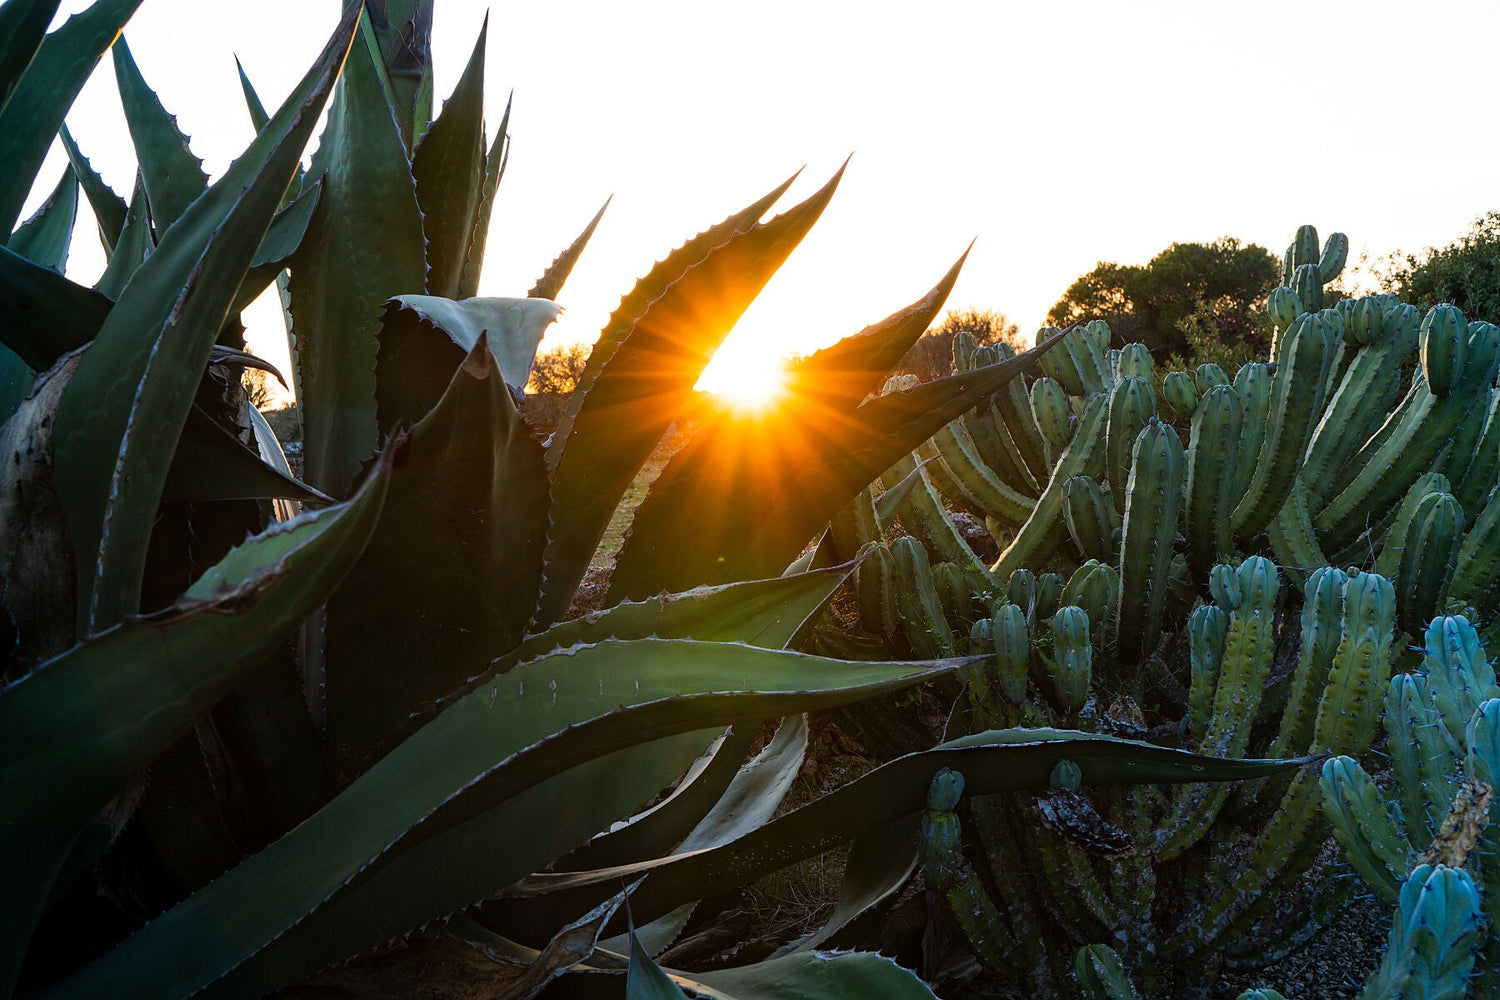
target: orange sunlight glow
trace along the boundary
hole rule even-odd
[[[733,349],[733,345],[725,345],[705,369],[695,388],[714,395],[734,409],[744,412],[762,412],[772,409],[785,394],[786,358],[758,349]]]

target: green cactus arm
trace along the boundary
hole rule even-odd
[[[1139,434],[1156,415],[1155,394],[1148,379],[1127,375],[1117,381],[1110,391],[1105,463],[1106,475],[1118,512],[1123,513],[1136,440]]]
[[[1481,704],[1500,696],[1500,686],[1475,628],[1463,616],[1440,616],[1433,619],[1426,631],[1423,667],[1432,695],[1434,708],[1445,724],[1450,749],[1461,756],[1470,744],[1467,727]]]
[[[1295,477],[1315,422],[1317,401],[1331,358],[1327,330],[1321,315],[1314,314],[1298,318],[1290,330],[1273,384],[1264,440],[1252,475],[1232,516],[1235,534],[1246,537],[1259,533],[1281,509]]]
[[[1269,366],[1263,363],[1253,362],[1241,366],[1233,382],[1234,389],[1240,395],[1243,408],[1242,427],[1236,463],[1235,488],[1242,495],[1254,475],[1264,443],[1272,395],[1272,382]]]
[[[1231,614],[1211,715],[1202,741],[1198,745],[1199,752],[1216,756],[1240,756],[1249,741],[1251,723],[1257,712],[1275,653],[1274,621],[1277,578],[1275,565],[1262,557],[1251,557],[1237,570],[1241,592],[1240,604]],[[1158,858],[1167,862],[1179,856],[1206,833],[1231,790],[1222,786],[1188,785],[1179,790],[1174,798],[1172,813],[1158,835],[1156,853]]]
[[[1307,576],[1308,571],[1328,564],[1328,558],[1323,552],[1311,519],[1308,496],[1300,476],[1294,483],[1283,507],[1266,529],[1268,541],[1277,560],[1293,582],[1300,587]]]
[[[1056,528],[1062,523],[1062,498],[1066,482],[1075,475],[1088,474],[1102,458],[1107,412],[1107,399],[1102,394],[1092,397],[1070,444],[1060,457],[1044,490],[1030,516],[1017,532],[1013,541],[1000,555],[990,569],[991,574],[1002,580],[1008,579],[1016,569],[1044,562],[1057,538]]]
[[[1046,444],[1031,412],[1029,392],[1019,378],[1004,387],[993,397],[993,407],[1016,449],[1017,456],[1027,469],[1038,490],[1043,489],[1048,481],[1052,464],[1046,460]]]
[[[1120,554],[1120,595],[1116,617],[1118,653],[1127,660],[1142,660],[1155,649],[1160,637],[1183,487],[1185,462],[1181,443],[1174,429],[1152,417],[1135,441],[1126,498]]]
[[[1001,417],[994,400],[982,403],[962,418],[963,424],[976,449],[977,455],[1000,479],[1034,503],[1042,488],[1035,478],[1012,437],[1009,428]]]
[[[1479,397],[1470,392],[1455,392],[1441,399],[1421,384],[1415,385],[1375,438],[1371,439],[1355,457],[1365,463],[1355,478],[1316,515],[1314,523],[1330,552],[1345,545],[1366,527],[1367,516],[1394,503],[1431,464],[1462,420],[1467,419]]]
[[[855,571],[855,590],[861,621],[867,631],[874,635],[890,638],[899,633],[900,625],[896,602],[895,564],[889,548],[882,541],[874,540],[862,547],[858,554],[861,560]]]
[[[951,655],[955,648],[954,636],[946,620],[926,552],[915,538],[904,536],[892,542],[891,549],[894,561],[896,582],[895,593],[897,614],[902,628],[913,648],[923,659]]]
[[[1441,599],[1455,570],[1463,532],[1464,514],[1455,497],[1448,493],[1432,493],[1419,500],[1406,539],[1396,580],[1397,590],[1398,623],[1403,630],[1411,634],[1418,633],[1434,613],[1440,611]]]
[[[1135,989],[1116,952],[1107,946],[1095,944],[1079,949],[1075,958],[1073,968],[1074,979],[1084,1000],[1138,1000],[1139,996]]]
[[[1377,970],[1370,977],[1358,1000],[1387,1000],[1392,997],[1414,996],[1429,1000],[1461,1000],[1467,992],[1477,944],[1484,922],[1478,893],[1468,873],[1461,869],[1422,865],[1413,870],[1402,887],[1392,925],[1387,952]]]
[[[1412,847],[1391,817],[1374,783],[1356,761],[1348,757],[1336,757],[1325,763],[1320,784],[1323,795],[1323,807],[1346,858],[1362,880],[1388,904],[1395,904],[1403,874],[1408,870]]]
[[[1500,788],[1500,699],[1492,698],[1482,703],[1473,714],[1466,731],[1468,754],[1465,766],[1470,777],[1489,784],[1492,789]],[[1482,833],[1477,852],[1478,869],[1487,899],[1491,901],[1488,912],[1493,921],[1495,914],[1494,900],[1500,899],[1500,821],[1500,806],[1492,801],[1489,820]],[[1483,972],[1483,986],[1492,992],[1500,974],[1500,934],[1492,930],[1484,942],[1485,965]]]
[[[1385,718],[1392,772],[1408,843],[1420,845],[1429,843],[1451,805],[1457,757],[1449,748],[1444,725],[1432,704],[1429,683],[1419,674],[1393,676],[1385,700]]]
[[[1219,608],[1213,605],[1204,605],[1194,611],[1189,620],[1190,682],[1186,728],[1188,745],[1200,745],[1205,736],[1212,713],[1215,693],[1222,667],[1230,618]]]
[[[1311,742],[1318,704],[1326,687],[1329,672],[1340,641],[1343,594],[1349,577],[1343,571],[1330,567],[1320,567],[1308,578],[1304,593],[1299,654],[1278,732],[1270,751],[1275,756],[1305,752]]]
[[[956,482],[981,510],[1011,524],[1019,525],[1025,522],[1035,505],[1035,499],[1012,487],[980,457],[977,446],[961,420],[946,425],[930,440]]]
[[[1456,444],[1452,451],[1454,458],[1453,467],[1450,471],[1455,487],[1454,492],[1465,511],[1470,512],[1471,525],[1491,492],[1500,480],[1500,389],[1490,389],[1482,432],[1468,453],[1469,457],[1460,469],[1458,460],[1464,453]]]
[[[941,496],[929,474],[929,465],[919,466],[914,452],[898,459],[891,466],[890,475],[894,478],[902,478],[915,473],[916,479],[898,508],[903,527],[921,540],[941,560],[967,565],[979,565],[972,549],[959,532],[948,513]],[[1000,584],[996,581],[993,585],[997,591]]]
[[[1114,506],[1096,481],[1086,476],[1076,476],[1064,483],[1063,502],[1063,515],[1070,536],[1083,557],[1107,563],[1114,563],[1115,545],[1115,532],[1120,526]]]
[[[1490,493],[1461,544],[1456,558],[1457,566],[1448,588],[1448,599],[1472,608],[1480,620],[1494,622],[1500,619],[1500,487],[1495,487]]]
[[[1388,579],[1395,580],[1400,569],[1407,536],[1420,501],[1430,493],[1449,492],[1451,487],[1446,476],[1436,471],[1422,474],[1407,492],[1396,512],[1374,566],[1375,571]]]
[[[1355,572],[1345,586],[1342,637],[1330,668],[1328,686],[1320,703],[1310,750],[1316,752],[1327,750],[1356,756],[1368,749],[1374,739],[1376,718],[1381,706],[1380,695],[1389,681],[1394,633],[1394,587],[1377,574]]]
[[[1193,412],[1188,450],[1186,497],[1186,531],[1190,569],[1195,580],[1206,579],[1207,573],[1220,555],[1228,555],[1231,547],[1230,526],[1232,512],[1238,500],[1235,471],[1244,412],[1240,395],[1230,386],[1215,386],[1203,395]]]

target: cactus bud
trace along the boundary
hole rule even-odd
[[[1230,384],[1230,379],[1219,364],[1208,362],[1199,366],[1195,373],[1195,380],[1200,398],[1216,385],[1225,385]]]
[[[1009,602],[1020,606],[1029,621],[1034,623],[1037,588],[1036,576],[1028,569],[1022,568],[1013,572],[1007,583],[1006,597]]]
[[[1376,296],[1366,296],[1356,300],[1344,332],[1346,342],[1359,346],[1371,344],[1381,332],[1384,320],[1384,309]]]
[[[1006,604],[996,609],[991,621],[991,634],[995,655],[995,665],[1001,692],[1012,703],[1019,704],[1025,699],[1030,646],[1026,615],[1016,604]]]
[[[1276,328],[1286,329],[1296,317],[1306,310],[1292,288],[1285,286],[1278,286],[1269,293],[1267,304],[1268,313]]]
[[[1066,446],[1071,437],[1072,411],[1063,387],[1057,380],[1044,376],[1035,380],[1031,387],[1030,404],[1034,420],[1048,442],[1056,449],[1060,450]]]
[[[1242,601],[1239,579],[1234,567],[1227,564],[1219,564],[1212,567],[1209,577],[1210,592],[1219,608],[1227,612],[1232,612],[1238,609]]]
[[[1323,286],[1323,279],[1316,263],[1308,263],[1297,267],[1293,276],[1292,288],[1308,312],[1317,312],[1322,310],[1324,305]]]
[[[938,811],[952,811],[958,806],[965,784],[965,780],[960,772],[944,767],[935,774],[930,784],[926,802],[926,808]]]
[[[1468,326],[1461,311],[1448,303],[1432,307],[1423,319],[1420,328],[1420,359],[1427,386],[1439,398],[1445,397],[1461,384],[1468,350]]]
[[[1093,320],[1084,327],[1084,333],[1093,339],[1100,352],[1109,352],[1112,333],[1107,323],[1102,320]]]
[[[1348,250],[1348,239],[1345,234],[1337,232],[1330,235],[1324,245],[1322,253],[1318,261],[1318,268],[1325,283],[1335,280],[1342,271],[1347,260]]]
[[[1315,227],[1308,225],[1298,227],[1292,246],[1292,264],[1294,268],[1310,264],[1315,264],[1319,257],[1319,240]]]
[[[1091,559],[1072,574],[1060,599],[1061,604],[1079,607],[1087,613],[1096,633],[1112,616],[1115,597],[1118,589],[1118,570],[1111,564]]]
[[[1116,366],[1117,377],[1121,378],[1129,376],[1140,377],[1150,382],[1154,376],[1154,361],[1147,346],[1140,343],[1129,343],[1122,348]]]
[[[1162,393],[1165,401],[1179,420],[1185,421],[1191,419],[1195,411],[1198,397],[1195,381],[1190,373],[1183,371],[1168,372],[1164,379]]]
[[[1078,791],[1081,786],[1082,778],[1082,770],[1076,762],[1065,759],[1058,762],[1053,768],[1049,776],[1049,787],[1074,792]]]

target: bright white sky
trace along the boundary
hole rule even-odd
[[[616,198],[560,300],[568,311],[548,341],[592,338],[636,278],[669,249],[807,165],[791,196],[806,195],[853,152],[849,173],[824,217],[731,336],[726,354],[804,352],[859,329],[920,296],[976,236],[979,240],[948,305],[1000,309],[1030,334],[1071,281],[1099,261],[1143,262],[1174,241],[1204,241],[1228,234],[1281,251],[1301,222],[1350,234],[1352,259],[1448,243],[1500,199],[1492,42],[1500,35],[1500,5],[1492,2],[1047,2],[757,2],[551,2],[493,6],[486,79],[490,130],[514,88],[511,161],[497,203],[482,294],[520,295],[611,193]],[[335,24],[337,1],[146,0],[125,32],[139,64],[216,178],[251,138],[231,56],[238,54],[269,107],[283,99]],[[78,143],[116,190],[128,195],[134,165],[107,56],[68,119]],[[452,88],[488,6],[481,0],[437,0],[434,48],[439,98]],[[103,260],[88,220],[76,239],[71,274],[91,282]],[[248,316],[259,348],[282,339],[274,310]],[[57,148],[31,204],[54,184],[63,161]]]

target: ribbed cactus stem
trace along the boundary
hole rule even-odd
[[[1126,498],[1121,547],[1117,639],[1119,655],[1127,661],[1142,659],[1155,649],[1160,636],[1184,479],[1184,455],[1179,437],[1170,426],[1152,418],[1136,438]]]
[[[1128,483],[1136,438],[1149,421],[1155,417],[1155,395],[1147,379],[1132,375],[1122,375],[1110,393],[1106,453],[1106,475],[1118,511],[1123,513],[1126,488]]]
[[[1195,579],[1203,580],[1221,554],[1226,555],[1231,551],[1231,516],[1239,498],[1235,475],[1243,416],[1243,402],[1232,386],[1215,386],[1203,395],[1193,416],[1188,451],[1186,530],[1190,568]]]
[[[1252,476],[1233,514],[1233,527],[1236,534],[1248,538],[1263,530],[1285,502],[1316,420],[1316,407],[1331,356],[1326,325],[1320,313],[1298,318],[1289,331],[1274,381],[1266,425],[1266,435]]]
[[[1096,481],[1086,476],[1074,476],[1064,484],[1062,509],[1069,534],[1081,555],[1087,559],[1112,562],[1115,554],[1115,535],[1121,524],[1113,504]]]
[[[1450,750],[1461,756],[1467,743],[1469,721],[1482,703],[1500,696],[1495,674],[1473,625],[1463,616],[1438,616],[1431,621],[1425,632],[1425,652],[1423,666],[1435,711],[1444,724]]]
[[[1255,472],[1264,441],[1272,393],[1271,376],[1267,364],[1252,362],[1241,366],[1232,383],[1242,402],[1242,430],[1237,460],[1236,489],[1242,492],[1247,487]]]
[[[1453,792],[1453,773],[1459,757],[1449,750],[1441,718],[1433,706],[1427,678],[1419,674],[1393,676],[1385,700],[1385,720],[1393,779],[1408,841],[1415,845],[1429,841],[1438,822],[1449,809]]]
[[[1107,412],[1107,398],[1099,395],[1090,398],[1073,439],[1061,456],[1046,487],[1026,523],[1018,530],[1014,539],[991,567],[991,572],[1000,579],[1008,579],[1011,573],[1022,567],[1042,564],[1051,553],[1060,539],[1067,539],[1062,516],[1062,499],[1066,482],[1074,476],[1097,474],[1102,461]]]
[[[1470,876],[1463,869],[1423,865],[1416,867],[1401,889],[1386,955],[1360,995],[1360,1000],[1385,1000],[1392,997],[1420,997],[1426,1000],[1461,1000],[1466,994],[1483,923],[1479,894]]]
[[[1052,641],[1050,654],[1044,654],[1043,659],[1058,704],[1065,712],[1076,713],[1088,700],[1090,682],[1092,678],[1092,645],[1088,615],[1082,609],[1075,607],[1063,607],[1052,618]]]
[[[1138,1000],[1138,995],[1117,953],[1106,945],[1096,944],[1079,949],[1073,967],[1073,977],[1083,1000]]]
[[[1205,735],[1212,712],[1214,695],[1217,688],[1223,661],[1228,630],[1229,617],[1223,610],[1213,605],[1203,605],[1194,611],[1188,622],[1191,671],[1188,710],[1186,720],[1186,745],[1198,745]]]
[[[867,632],[890,639],[901,632],[896,600],[896,570],[894,560],[888,547],[882,541],[873,541],[863,546],[859,552],[860,562],[855,571],[854,584],[861,622]]]
[[[1269,752],[1272,756],[1282,757],[1305,753],[1311,742],[1318,704],[1324,692],[1333,658],[1342,639],[1342,614],[1347,574],[1333,567],[1320,567],[1309,576],[1304,589],[1300,649],[1280,727]]]
[[[904,536],[891,544],[896,574],[896,604],[901,627],[917,656],[931,658],[953,655],[955,648],[953,635],[947,623],[925,549],[915,538]]]
[[[1410,844],[1388,811],[1374,782],[1354,759],[1347,757],[1335,757],[1325,763],[1320,781],[1324,810],[1351,866],[1365,884],[1375,891],[1390,905],[1396,901],[1402,876],[1408,869],[1411,852]]]
[[[1012,525],[1022,525],[1034,507],[1035,499],[1012,487],[980,457],[979,450],[962,421],[954,421],[945,426],[931,439],[931,443],[952,478],[979,509]]]
[[[1451,493],[1431,493],[1419,500],[1406,537],[1397,578],[1398,623],[1406,631],[1417,634],[1425,622],[1438,610],[1441,597],[1454,573],[1464,527],[1464,512]]]

